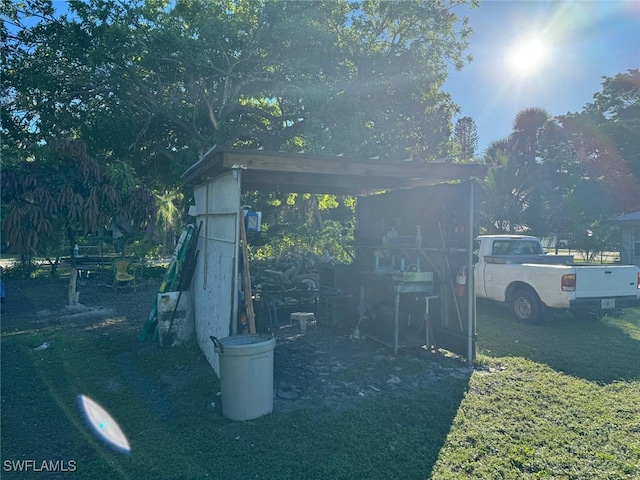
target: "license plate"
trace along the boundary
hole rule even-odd
[[[601,309],[614,309],[615,307],[615,299],[601,299]]]

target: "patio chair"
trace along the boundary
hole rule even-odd
[[[129,283],[132,287],[135,293],[136,289],[136,273],[134,267],[129,260],[123,259],[118,259],[111,263],[114,271],[114,275],[113,290],[115,291],[120,283]]]

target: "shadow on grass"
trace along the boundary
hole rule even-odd
[[[327,390],[321,389],[300,408],[286,409],[281,401],[274,401],[274,413],[248,422],[231,422],[220,413],[219,382],[196,344],[163,350],[156,344],[138,344],[137,331],[129,331],[110,324],[98,333],[66,324],[41,323],[15,307],[2,335],[2,402],[1,457],[5,460],[74,460],[78,466],[77,478],[196,479],[208,478],[325,479],[424,479],[430,476],[467,388],[472,371],[455,359],[433,356],[423,350],[404,351],[394,358],[386,349],[358,359],[360,363],[323,376],[314,371],[320,385],[326,381],[345,393],[345,404],[339,407],[326,402]],[[130,455],[119,454],[97,439],[86,423],[77,403],[77,394],[85,394],[102,405],[119,424],[132,446]],[[49,299],[26,290],[20,292],[23,299],[38,298],[37,308],[49,307],[64,286],[55,283]],[[33,478],[33,473],[4,472],[3,478]],[[33,350],[44,340],[51,340],[50,348]],[[328,355],[325,348],[316,348],[321,359]],[[360,380],[360,389],[353,391],[350,385]],[[358,348],[371,350],[366,342]]]
[[[276,405],[272,414],[248,422],[232,422],[222,416],[219,406],[219,385],[205,359],[194,346],[167,350],[148,345],[141,346],[122,338],[98,339],[59,333],[54,347],[41,351],[32,351],[29,335],[4,337],[2,343],[2,459],[75,460],[82,478],[218,478],[319,479],[388,478],[421,479],[429,477],[468,386],[471,370],[458,367],[455,360],[435,361],[426,383],[414,373],[404,376],[402,368],[395,373],[403,381],[380,392],[370,391],[337,410],[305,408],[289,411]],[[132,449],[130,455],[119,455],[97,440],[88,428],[76,403],[77,393],[85,393],[97,401],[113,415],[129,439]],[[28,478],[7,474],[5,478]]]
[[[621,317],[608,317],[598,321],[593,318],[577,318],[569,313],[555,315],[551,320],[539,325],[530,325],[517,322],[511,318],[507,309],[500,305],[484,301],[478,303],[477,331],[478,335],[478,352],[494,357],[514,356],[527,358],[533,361],[548,365],[558,371],[601,384],[617,381],[637,380],[640,376],[640,309],[632,309],[625,311]]]

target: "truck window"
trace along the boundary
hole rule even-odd
[[[510,241],[504,240],[495,240],[492,247],[492,255],[506,255],[509,250],[510,246]]]
[[[533,251],[530,245],[526,243],[520,242],[515,243],[515,241],[511,246],[510,252],[509,253],[513,255],[528,255],[533,254]]]
[[[525,255],[542,254],[539,243],[533,241],[523,240],[518,241],[513,241],[510,246],[508,254],[513,255]]]
[[[543,253],[540,246],[539,242],[533,240],[515,239],[509,239],[507,240],[495,240],[493,246],[492,251],[492,255],[535,255]]]

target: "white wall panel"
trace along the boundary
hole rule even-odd
[[[194,191],[196,210],[196,223],[202,226],[198,242],[198,261],[192,284],[196,330],[196,335],[200,347],[218,376],[219,364],[210,335],[221,339],[231,335],[230,324],[233,311],[233,295],[236,290],[234,281],[236,256],[238,249],[237,218],[240,208],[240,194],[239,181],[234,172],[230,172],[197,187]]]

